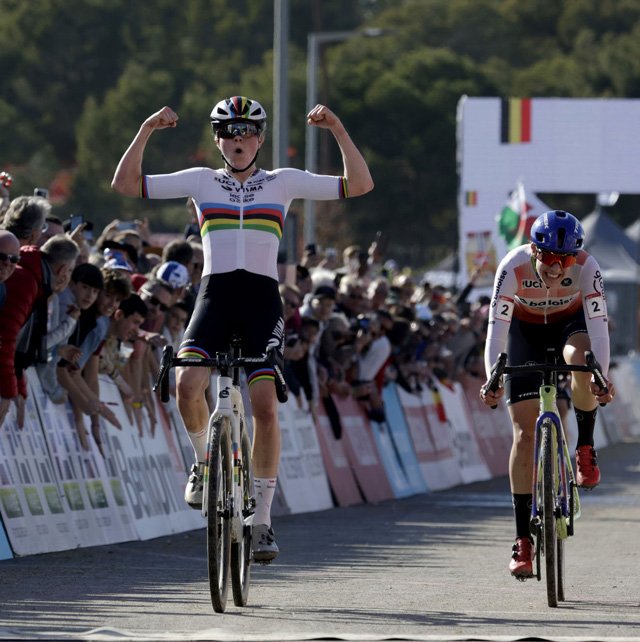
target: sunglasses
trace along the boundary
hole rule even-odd
[[[296,301],[295,301],[288,299],[284,299],[284,303],[289,306],[295,308],[299,307],[299,303]]]
[[[257,135],[260,133],[260,129],[256,124],[248,122],[237,122],[235,123],[226,123],[216,127],[216,133],[219,138],[226,139],[231,139],[237,136],[244,138],[249,138]]]
[[[559,263],[564,268],[570,267],[576,264],[577,253],[561,254],[544,250],[536,249],[536,258],[546,265],[551,266],[555,263]]]
[[[0,262],[5,263],[3,262],[9,261],[13,264],[17,264],[20,258],[20,255],[14,254],[9,254],[2,252],[0,252]]]
[[[166,312],[169,310],[169,306],[168,306],[162,302],[156,297],[148,292],[143,290],[143,293],[149,297],[146,302],[151,305],[159,308],[162,312]]]

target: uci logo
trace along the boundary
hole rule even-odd
[[[229,397],[230,393],[230,389],[231,388],[227,387],[219,391],[219,398],[225,399]]]

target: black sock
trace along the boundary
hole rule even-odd
[[[578,434],[577,447],[588,445],[593,447],[594,443],[594,432],[597,408],[591,411],[585,411],[581,410],[576,407],[575,410],[576,420],[577,418]]]
[[[530,524],[532,501],[532,494],[512,494],[514,511],[516,526],[516,537],[527,537],[531,539]]]

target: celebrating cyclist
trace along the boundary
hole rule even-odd
[[[194,311],[178,353],[179,357],[214,357],[215,353],[228,350],[232,333],[241,336],[244,355],[255,356],[263,353],[268,345],[283,350],[284,321],[278,287],[277,254],[288,207],[293,199],[333,200],[365,194],[373,188],[373,182],[366,163],[338,117],[326,106],[316,105],[307,116],[307,125],[327,129],[333,134],[342,154],[344,173],[342,177],[318,175],[291,168],[282,168],[269,171],[257,168],[256,159],[265,139],[267,116],[260,102],[235,95],[217,102],[211,113],[212,136],[225,164],[221,169],[193,168],[166,175],[142,175],[142,158],[147,141],[155,130],[177,127],[178,115],[169,107],[164,107],[146,119],[121,159],[112,182],[112,188],[125,195],[147,198],[191,198],[195,204],[204,252],[203,276]],[[280,439],[273,371],[266,362],[247,370],[254,425],[252,457],[255,477],[256,506],[253,530],[253,554],[256,561],[271,561],[278,553],[271,522],[270,510],[275,491],[280,451]],[[205,368],[179,368],[177,376],[177,404],[195,452],[196,462],[192,468],[185,494],[186,502],[195,509],[201,506],[209,410],[204,396],[210,377]]]
[[[529,243],[509,251],[498,267],[494,283],[485,351],[485,367],[488,375],[500,352],[507,352],[509,365],[515,366],[531,362],[544,362],[547,348],[555,348],[569,365],[585,365],[584,352],[591,349],[606,378],[609,364],[609,340],[606,302],[601,271],[595,259],[584,250],[584,231],[578,220],[566,211],[548,211],[536,219],[531,228]],[[516,526],[516,539],[509,568],[511,574],[521,579],[532,576],[533,543],[529,524],[532,498],[533,454],[535,425],[539,410],[539,389],[542,379],[536,374],[506,375],[504,386],[495,393],[481,387],[480,398],[491,407],[505,394],[513,427],[513,444],[510,456],[509,471]],[[593,436],[598,403],[611,402],[615,393],[610,381],[606,395],[593,381],[590,373],[576,372],[571,375],[571,392],[579,432],[576,450],[577,484],[586,489],[594,488],[600,481]]]

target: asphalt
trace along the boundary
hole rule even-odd
[[[248,607],[239,608],[230,603],[225,614],[215,614],[211,608],[206,573],[204,530],[153,540],[47,554],[0,562],[0,639],[141,640],[509,640],[532,639],[565,640],[640,640],[640,548],[637,535],[640,519],[640,442],[612,446],[600,452],[603,483],[595,491],[582,493],[582,515],[566,547],[567,601],[554,609],[547,607],[544,581],[516,582],[506,570],[513,538],[512,514],[506,477],[395,501],[276,518],[274,525],[282,555],[270,566],[254,566]]]

